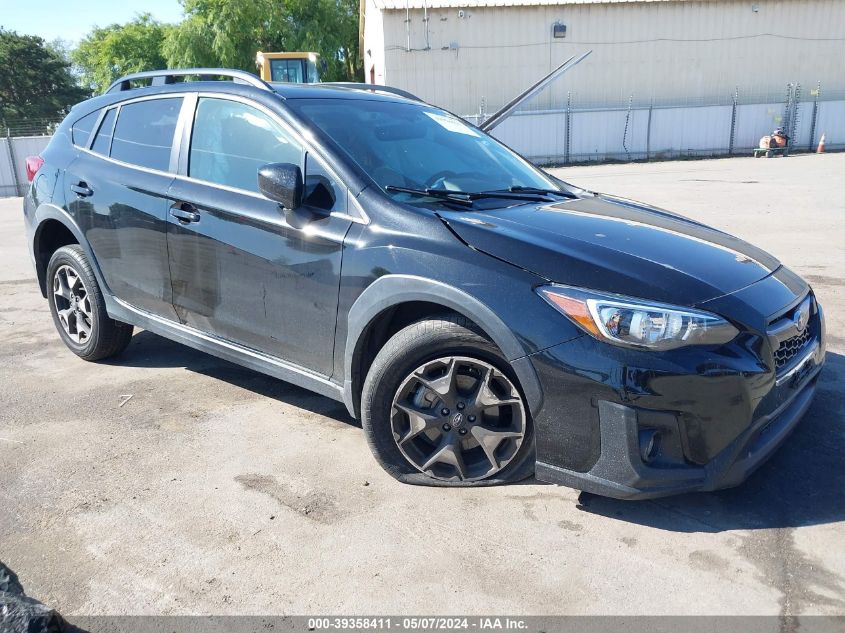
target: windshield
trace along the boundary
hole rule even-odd
[[[382,189],[395,187],[463,191],[507,190],[512,187],[559,188],[537,169],[498,142],[457,117],[432,107],[391,101],[330,99],[291,99],[286,102],[289,107],[315,124],[349,155]],[[388,190],[390,196],[411,202],[414,198],[407,193]]]

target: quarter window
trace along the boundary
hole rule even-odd
[[[92,146],[92,151],[103,155],[108,156],[109,154],[116,115],[116,109],[113,108],[107,111],[100,126]]]
[[[121,106],[114,132],[111,151],[112,158],[147,168],[165,171],[169,170],[170,158],[176,125],[183,98],[169,98],[134,102]]]
[[[80,147],[86,147],[92,130],[98,118],[101,111],[96,109],[96,111],[83,117],[74,123],[71,128],[71,135],[73,144]]]
[[[257,108],[236,101],[212,98],[199,98],[192,134],[188,173],[189,177],[258,193],[257,171],[267,163],[282,162],[301,165],[302,148],[283,127]]]

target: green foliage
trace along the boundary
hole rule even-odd
[[[316,51],[327,64],[327,71],[322,78],[326,81],[336,81],[340,80],[359,81],[363,80],[363,69],[359,51],[358,27],[359,21],[359,0],[287,0],[286,28],[282,32],[284,37],[282,50]]]
[[[82,83],[98,92],[105,90],[114,80],[127,73],[166,68],[166,59],[162,51],[162,44],[173,27],[154,20],[149,13],[140,14],[133,20],[123,25],[114,24],[106,27],[96,27],[79,45],[72,53],[72,60],[79,67]]]
[[[248,2],[237,0],[182,0],[186,18],[174,28],[163,47],[170,67],[219,67],[234,68],[255,72],[255,53],[270,42],[274,42],[272,35],[280,26],[278,14],[284,3],[272,0],[252,0]]]
[[[0,29],[0,119],[56,118],[61,110],[87,97],[91,91],[101,93],[115,80],[124,74],[153,69],[187,67],[224,67],[256,72],[255,52],[302,51],[318,52],[325,67],[321,74],[324,81],[361,80],[363,75],[358,42],[358,0],[181,0],[186,17],[177,25],[162,24],[144,12],[128,23],[94,28],[72,52],[66,42],[45,43],[41,38],[21,35]]]
[[[312,51],[320,53],[328,68],[322,78],[327,81],[360,79],[362,75],[358,46],[358,0],[254,0],[250,2],[235,0],[182,0],[186,18],[170,32],[163,48],[170,67],[215,66],[234,68],[255,72],[255,53],[260,50],[267,52],[290,51]]]
[[[46,45],[43,39],[33,36],[25,36],[0,28],[0,120],[7,124],[12,121],[20,122],[30,120],[56,118],[64,109],[87,97],[86,91],[78,87],[70,71],[70,64],[55,47]]]

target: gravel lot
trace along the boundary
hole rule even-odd
[[[577,184],[654,203],[725,229],[770,250],[812,283],[828,314],[829,354],[817,400],[788,443],[740,489],[645,502],[615,502],[532,481],[508,487],[449,490],[403,486],[386,476],[371,457],[362,433],[342,405],[141,331],[121,357],[99,365],[81,362],[62,345],[35,283],[24,241],[20,198],[0,201],[0,560],[17,574],[27,593],[68,615],[141,614],[511,613],[516,614],[845,614],[845,230],[845,153],[769,160],[739,159],[569,168],[556,173]]]

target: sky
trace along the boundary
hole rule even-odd
[[[149,12],[158,20],[164,22],[178,22],[182,16],[182,6],[177,0],[41,0],[34,2],[23,0],[0,0],[0,26],[8,30],[14,30],[20,34],[40,36],[48,42],[60,38],[75,44],[95,26],[104,26],[114,23],[123,23],[132,19],[137,13]]]

